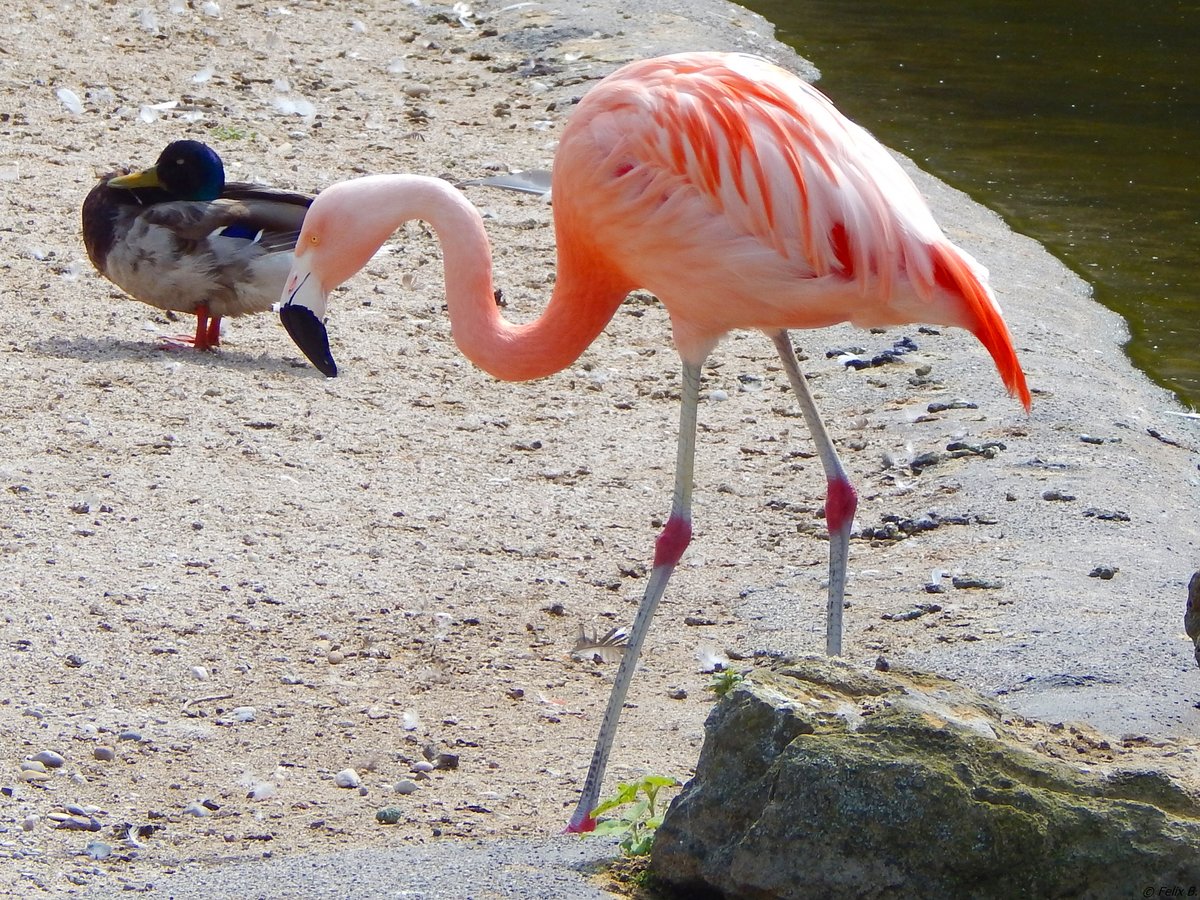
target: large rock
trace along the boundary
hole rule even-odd
[[[982,697],[949,681],[924,674],[868,671],[824,658],[796,660],[755,672],[717,705],[706,724],[707,736],[695,775],[671,806],[655,840],[651,867],[658,877],[696,897],[781,898],[840,896],[871,897],[1141,897],[1200,884],[1200,796],[1168,771],[1177,748],[1131,749],[1079,728],[1008,717]],[[1117,766],[1133,760],[1141,769]]]

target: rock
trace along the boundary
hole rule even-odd
[[[1089,572],[1089,577],[1098,578],[1104,580],[1111,580],[1119,570],[1119,567],[1107,565],[1098,565]]]
[[[106,745],[97,745],[93,750],[93,755],[96,760],[101,761],[112,761],[115,757],[115,750],[112,746]]]
[[[1184,619],[1185,632],[1193,641],[1195,645],[1195,657],[1198,665],[1200,665],[1200,570],[1192,575],[1189,583],[1187,603]]]
[[[394,788],[395,793],[402,795],[409,795],[415,793],[419,790],[418,786],[411,780],[403,779],[395,783]]]
[[[400,807],[393,807],[380,808],[376,813],[376,819],[380,824],[391,825],[396,824],[404,818],[404,810]]]
[[[1066,491],[1059,489],[1048,489],[1042,493],[1042,500],[1065,502],[1074,501],[1076,496]]]
[[[335,773],[334,782],[338,787],[350,789],[359,787],[361,783],[360,777],[354,769],[348,768]]]
[[[971,589],[988,590],[995,590],[1003,587],[1003,580],[999,578],[993,578],[964,574],[964,575],[952,577],[951,581],[953,588],[969,590]]]
[[[40,763],[49,768],[54,769],[62,767],[65,763],[65,758],[57,752],[50,750],[43,750],[32,757],[32,760]]]
[[[671,805],[654,841],[651,868],[657,878],[688,896],[775,898],[838,896],[952,898],[965,897],[1142,896],[1147,885],[1200,883],[1200,798],[1162,770],[1101,771],[1055,759],[1046,748],[1054,728],[1008,717],[981,696],[944,679],[919,673],[870,671],[839,661],[813,658],[779,662],[770,670],[756,670],[728,694],[710,714],[696,775]]]

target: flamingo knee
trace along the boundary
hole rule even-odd
[[[849,480],[843,476],[831,478],[827,481],[827,494],[825,508],[825,514],[828,531],[832,534],[850,528],[857,506],[857,492]]]
[[[679,561],[690,543],[692,532],[691,518],[675,514],[672,514],[656,541],[654,563],[656,569],[664,566],[673,568]]]

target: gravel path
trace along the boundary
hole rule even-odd
[[[157,338],[190,328],[124,297],[90,270],[78,234],[79,204],[101,170],[150,162],[171,138],[201,136],[222,152],[234,177],[309,191],[359,172],[411,171],[469,179],[503,167],[548,167],[563,120],[587,85],[627,59],[687,48],[752,49],[806,71],[757,16],[720,3],[476,4],[473,13],[379,1],[201,5],[47,4],[20,1],[5,16],[0,148],[4,395],[0,468],[0,631],[7,651],[0,728],[0,886],[23,897],[170,886],[169,894],[287,896],[299,877],[320,897],[378,872],[380,893],[460,897],[458,864],[487,876],[527,847],[529,872],[556,878],[598,850],[546,838],[562,828],[582,780],[613,667],[570,656],[579,627],[602,631],[631,620],[670,483],[679,375],[664,313],[651,298],[634,295],[575,367],[536,384],[501,385],[466,364],[448,339],[438,249],[425,228],[412,224],[334,299],[330,327],[342,376],[328,382],[301,361],[273,315],[230,321],[220,353],[163,352]],[[985,352],[968,335],[911,328],[873,334],[842,327],[800,336],[816,393],[862,495],[850,565],[847,656],[868,664],[878,656],[956,676],[1032,715],[1084,720],[1114,733],[1113,762],[1138,764],[1149,751],[1195,767],[1197,669],[1181,623],[1187,579],[1200,565],[1200,427],[1123,359],[1123,323],[1091,302],[1081,280],[965,196],[920,176],[946,231],[989,265],[1035,395],[1031,418],[1004,394]],[[746,333],[726,340],[706,368],[696,494],[696,536],[652,630],[613,757],[609,782],[650,771],[688,777],[711,699],[701,661],[721,655],[749,667],[756,652],[815,651],[822,647],[823,479],[766,338]],[[514,320],[537,315],[553,273],[549,206],[536,199],[471,189],[495,242],[497,277]],[[870,359],[906,340],[917,346],[886,365],[853,370],[830,350]],[[397,825],[376,823],[384,806],[403,808]],[[563,894],[529,883],[528,897]]]

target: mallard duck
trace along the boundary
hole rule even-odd
[[[196,315],[196,334],[171,340],[206,350],[219,346],[221,319],[270,310],[279,297],[291,264],[296,239],[312,196],[252,184],[226,183],[223,164],[217,153],[200,141],[182,140],[167,145],[152,168],[130,174],[117,171],[102,178],[86,197],[82,211],[83,238],[89,256],[98,271],[137,300],[156,307]]]

